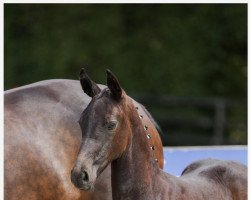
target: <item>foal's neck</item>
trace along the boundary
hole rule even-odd
[[[126,150],[121,157],[114,161],[113,161],[111,165],[112,169],[112,187],[113,199],[145,199],[153,199],[152,195],[152,191],[153,185],[152,178],[159,172],[159,168],[157,164],[153,155],[153,150],[149,147],[148,139],[145,133],[142,122],[139,116],[135,107],[131,105],[129,109],[130,115],[129,113],[132,135],[131,140]]]

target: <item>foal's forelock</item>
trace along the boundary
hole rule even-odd
[[[104,88],[98,95],[97,94],[95,98],[98,99],[102,98],[103,96],[107,96],[107,98],[110,94],[110,90],[108,88]]]

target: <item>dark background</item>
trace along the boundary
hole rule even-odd
[[[79,70],[82,66],[86,66],[88,73],[96,82],[106,84],[106,78],[105,68],[109,68],[116,74],[127,93],[144,104],[156,119],[162,128],[164,145],[200,145],[223,144],[247,144],[247,4],[119,4],[4,4],[4,89],[9,89],[41,80],[58,78],[77,79]]]

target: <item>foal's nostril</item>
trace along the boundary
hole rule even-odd
[[[71,173],[71,180],[72,182],[77,188],[85,190],[89,190],[91,186],[91,184],[89,182],[89,176],[87,172],[83,170],[81,171],[74,171],[74,169]]]
[[[79,178],[84,181],[87,182],[89,181],[89,177],[86,171],[81,171],[80,173],[80,177]]]

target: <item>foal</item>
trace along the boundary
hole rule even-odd
[[[209,159],[196,162],[188,166],[184,171],[181,177],[177,178],[159,169],[157,161],[155,158],[155,147],[150,145],[151,138],[147,136],[147,128],[143,123],[131,99],[121,87],[116,77],[107,69],[107,82],[108,88],[97,95],[95,95],[88,106],[84,111],[79,121],[82,131],[83,139],[80,151],[71,175],[72,181],[79,189],[87,190],[92,189],[98,175],[111,163],[112,196],[116,200],[148,200],[159,199],[170,200],[185,199],[200,200],[204,199],[219,200],[236,200],[247,199],[247,168],[240,164],[230,161],[224,161]]]

